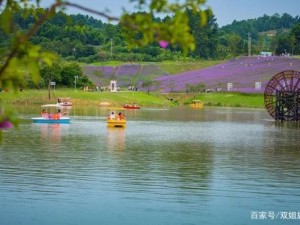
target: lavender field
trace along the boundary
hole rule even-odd
[[[184,91],[186,87],[186,84],[190,84],[194,85],[201,82],[205,84],[207,89],[220,89],[223,91],[227,91],[227,83],[232,83],[232,91],[245,92],[264,92],[264,89],[268,81],[276,74],[285,70],[300,70],[300,58],[282,57],[277,56],[267,57],[258,56],[256,57],[244,57],[237,59],[230,60],[221,64],[210,67],[202,70],[185,72],[172,76],[163,76],[155,79],[160,82],[160,90],[163,92],[171,92],[170,85],[172,83],[172,91]],[[261,82],[261,88],[255,88],[255,82]]]
[[[149,76],[160,84],[157,90],[164,92],[169,92],[173,91],[178,92],[185,92],[187,84],[195,85],[200,83],[204,83],[207,89],[227,91],[227,83],[232,83],[232,87],[231,91],[244,92],[248,93],[255,92],[264,92],[264,89],[268,81],[276,74],[285,70],[295,70],[300,71],[300,59],[282,56],[271,56],[267,57],[257,56],[252,57],[242,57],[237,59],[233,59],[220,64],[203,69],[185,72],[173,75],[171,75],[161,69],[156,65],[125,65],[117,67],[99,66],[87,66],[83,68],[84,72],[91,80],[97,84],[101,84],[104,80],[117,79],[120,85],[129,85],[132,80],[140,81]],[[261,87],[255,87],[256,82],[261,82]]]
[[[153,64],[146,65],[134,64],[130,64],[128,65],[124,65],[112,67],[110,66],[84,66],[83,71],[84,75],[88,76],[90,80],[92,80],[95,84],[100,85],[104,85],[110,81],[108,80],[117,79],[118,81],[118,85],[123,86],[130,86],[133,82],[136,83],[143,80],[149,76],[153,78],[159,77],[168,74],[158,66]]]

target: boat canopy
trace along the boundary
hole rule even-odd
[[[44,105],[40,106],[42,107],[59,107],[59,105],[57,104],[46,104]]]

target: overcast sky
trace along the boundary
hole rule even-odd
[[[282,14],[287,13],[293,16],[300,15],[300,0],[207,0],[206,5],[211,7],[219,25],[219,27],[229,24],[231,24],[235,19],[236,21],[256,18],[263,16],[265,14],[270,16],[276,13]],[[129,0],[68,0],[71,2],[75,3],[94,9],[101,11],[104,11],[105,9],[109,9],[111,15],[119,17],[122,11],[122,7],[126,8],[130,12],[134,11],[133,5],[129,3]],[[41,0],[43,8],[49,6],[55,1],[53,0]],[[67,13],[71,14],[75,14],[79,13],[84,14],[88,13],[74,9],[68,9]],[[102,18],[92,15],[93,17],[101,19],[103,22],[107,22]]]

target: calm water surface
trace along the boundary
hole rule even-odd
[[[107,128],[105,118],[108,113],[106,109],[92,108],[74,108],[70,109],[71,123],[58,125],[34,124],[29,120],[40,109],[30,108],[19,109],[22,120],[18,130],[4,131],[0,149],[0,225],[97,225],[102,224],[119,225],[196,225],[201,224],[213,225],[226,224],[230,225],[293,224],[300,224],[300,127],[295,123],[278,124],[271,120],[265,110],[230,109],[224,108],[206,108],[202,110],[178,109],[142,109],[138,111],[124,111],[129,121],[126,128]]]

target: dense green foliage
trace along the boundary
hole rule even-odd
[[[251,37],[252,53],[255,54],[261,51],[269,51],[274,53],[278,55],[288,53],[292,55],[296,54],[300,54],[300,16],[293,17],[287,13],[282,14],[284,15],[275,14],[271,16],[265,15],[261,17],[255,19],[251,19],[239,21],[235,21],[231,24],[223,27],[219,29],[220,35],[220,46],[228,51],[231,51],[225,48],[230,45],[225,42],[230,40],[230,36],[238,35],[240,39],[233,42],[240,46],[238,54],[243,54],[247,55],[247,45],[248,33]]]
[[[128,62],[139,61],[148,61],[157,62],[167,60],[179,60],[183,58],[183,49],[180,45],[174,44],[169,46],[165,49],[160,47],[155,41],[143,47],[139,46],[128,48],[127,42],[125,41],[127,33],[123,31],[122,27],[118,24],[105,23],[92,17],[79,14],[75,15],[68,15],[60,11],[55,13],[52,17],[39,27],[38,33],[29,40],[34,44],[41,46],[43,50],[55,52],[64,59],[87,63],[102,61],[115,60]],[[293,17],[286,13],[281,16],[278,13],[271,16],[264,15],[256,19],[252,19],[240,21],[235,21],[230,25],[219,28],[215,17],[212,10],[208,9],[204,11],[205,17],[201,18],[201,16],[187,8],[185,12],[188,17],[192,35],[195,41],[195,50],[188,53],[189,59],[221,59],[235,57],[241,55],[247,55],[248,51],[247,38],[251,35],[251,46],[252,54],[257,54],[261,51],[268,51],[278,54],[286,53],[295,54],[300,54],[300,21],[299,17]],[[14,20],[18,30],[28,30],[35,21],[35,15],[39,15],[45,12],[45,9],[26,9],[14,14]],[[0,47],[10,45],[10,35],[4,32],[0,28]],[[158,23],[166,22],[170,19],[169,15],[162,19],[152,15],[150,18]],[[141,34],[137,32],[133,38],[139,39]],[[198,22],[205,19],[206,24],[202,25]],[[149,14],[141,13],[142,17]],[[24,17],[25,14],[30,16]]]

